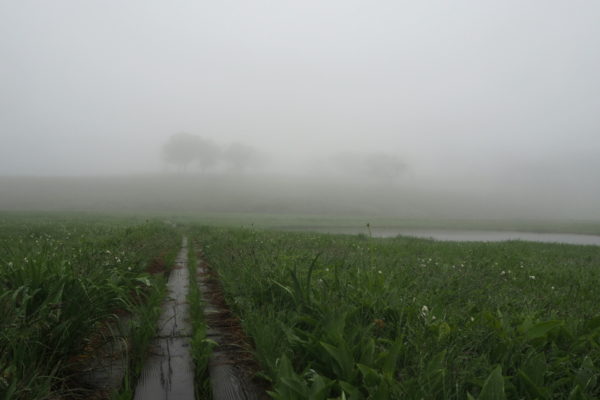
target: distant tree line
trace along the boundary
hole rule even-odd
[[[233,143],[226,146],[221,146],[209,139],[196,135],[184,132],[180,132],[171,136],[162,148],[162,153],[164,161],[185,171],[192,165],[196,166],[203,172],[219,167],[223,167],[234,172],[242,172],[249,168],[255,167],[260,165],[263,157],[259,151],[253,147],[249,145],[241,143]]]
[[[387,181],[392,181],[397,179],[405,173],[408,167],[406,163],[397,154],[386,152],[376,152],[372,153],[342,153],[336,154],[331,157],[331,162],[332,168],[335,172],[347,175]]]
[[[184,132],[180,132],[169,137],[162,147],[163,160],[182,171],[186,171],[191,167],[197,168],[202,172],[213,170],[241,173],[247,170],[261,166],[265,161],[265,155],[254,147],[249,145],[237,142],[224,146],[220,145],[209,139],[197,135]],[[330,155],[326,166],[318,173],[322,175],[344,175],[356,178],[384,181],[394,181],[401,177],[407,170],[407,164],[398,155],[388,152],[375,152],[369,153],[361,152],[359,153],[340,153]]]

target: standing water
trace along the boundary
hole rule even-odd
[[[443,241],[475,241],[492,242],[513,240],[517,240],[552,243],[560,243],[582,245],[600,245],[600,236],[579,234],[559,233],[542,233],[511,231],[471,230],[435,229],[413,229],[391,228],[376,228],[370,227],[372,236],[377,237],[387,238],[399,236],[406,236],[431,239]],[[329,227],[319,227],[317,228],[305,228],[291,229],[295,230],[311,231],[336,234],[362,234],[369,235],[369,231],[365,228]]]

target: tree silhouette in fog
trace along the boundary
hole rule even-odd
[[[394,154],[386,153],[373,153],[367,155],[364,160],[364,172],[369,176],[374,178],[387,179],[392,180],[397,178],[406,170],[407,166],[402,160],[401,158]]]
[[[375,152],[373,153],[342,153],[334,154],[331,158],[332,165],[334,172],[349,175],[385,181],[394,181],[407,171],[407,164],[397,155],[393,153],[383,152]]]
[[[215,166],[219,162],[221,155],[221,148],[211,140],[198,137],[198,141],[196,154],[197,154],[196,160],[198,165],[202,172]]]
[[[178,166],[181,170],[186,170],[191,163],[196,162],[202,171],[215,165],[219,159],[220,150],[218,146],[211,141],[198,136],[184,132],[180,132],[171,136],[168,141],[162,147],[163,157],[166,162]]]
[[[232,143],[223,151],[222,158],[232,171],[240,173],[244,171],[245,169],[255,167],[261,164],[262,160],[261,154],[253,147],[242,143]]]

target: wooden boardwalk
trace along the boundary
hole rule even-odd
[[[258,388],[252,381],[250,373],[243,365],[248,356],[248,350],[240,347],[233,339],[227,327],[214,322],[220,320],[219,316],[230,313],[220,303],[215,301],[214,293],[215,287],[210,284],[210,274],[205,264],[200,260],[198,264],[199,287],[205,304],[204,313],[207,325],[207,337],[217,342],[218,346],[214,348],[209,360],[209,371],[213,400],[256,400],[268,398],[263,389]]]
[[[190,353],[192,329],[189,319],[187,296],[189,282],[187,238],[184,237],[181,248],[168,281],[168,296],[160,316],[158,333],[151,347],[149,356],[143,368],[135,392],[134,400],[194,400],[194,364]],[[209,361],[209,371],[213,400],[257,400],[266,398],[264,391],[257,388],[251,380],[247,369],[243,367],[240,358],[241,349],[231,342],[231,335],[220,326],[210,326],[211,317],[224,311],[219,304],[214,303],[209,293],[211,289],[207,283],[207,271],[203,263],[199,260],[197,267],[199,282],[205,304],[204,313],[208,322],[207,337],[217,342],[218,346],[214,349]]]
[[[176,264],[169,277],[167,299],[163,305],[163,309],[159,322],[158,333],[151,348],[151,353],[144,366],[135,391],[134,400],[194,400],[194,367],[191,354],[190,339],[192,331],[189,321],[188,305],[186,300],[189,275],[187,265],[188,251],[187,240],[184,236],[181,249],[176,260]]]

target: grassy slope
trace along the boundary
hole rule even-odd
[[[600,215],[597,208],[592,211],[550,198],[543,204],[524,196],[510,200],[503,198],[480,196],[439,188],[421,187],[403,182],[359,182],[341,181],[330,178],[287,177],[282,176],[188,175],[156,175],[97,177],[0,178],[0,210],[32,212],[39,211],[97,213],[162,217],[182,216],[211,223],[228,224],[253,223],[263,226],[351,225],[362,226],[367,222],[380,226],[469,228],[478,229],[486,228],[517,229],[541,231],[556,230],[587,233],[600,233]]]

